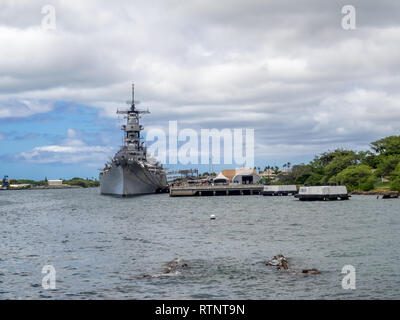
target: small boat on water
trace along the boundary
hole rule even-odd
[[[310,201],[317,200],[348,200],[350,196],[348,193],[346,186],[311,186],[307,187],[300,187],[298,194],[294,196],[300,200],[306,200]]]
[[[281,196],[294,195],[298,193],[296,185],[267,185],[269,186],[264,186],[263,193],[261,193],[265,196]]]

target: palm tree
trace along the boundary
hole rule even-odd
[[[277,175],[280,173],[279,167],[277,166],[276,165],[273,169],[274,174]]]

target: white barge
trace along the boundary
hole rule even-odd
[[[348,200],[350,196],[348,193],[346,186],[312,186],[308,187],[300,187],[298,194],[294,196],[300,200],[306,200],[310,201],[317,200]]]
[[[281,196],[294,195],[298,193],[296,185],[267,185],[269,186],[264,186],[263,193],[261,193],[265,196]]]

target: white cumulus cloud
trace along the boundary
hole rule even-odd
[[[76,132],[72,129],[68,129],[67,136],[59,145],[54,145],[38,146],[28,151],[19,153],[16,157],[17,159],[33,163],[62,163],[66,164],[77,163],[85,163],[88,165],[92,165],[96,164],[101,165],[111,154],[114,148],[106,146],[89,146],[79,139],[71,139],[71,136],[75,136]]]
[[[153,125],[166,126],[165,120],[177,120],[185,126],[208,128],[254,127],[260,154],[276,154],[279,149],[283,158],[286,150],[293,150],[292,155],[318,152],[345,144],[360,147],[385,135],[398,134],[400,127],[398,84],[400,76],[400,61],[398,57],[400,38],[400,2],[393,1],[353,0],[352,5],[356,8],[357,25],[355,30],[345,31],[341,26],[341,7],[347,3],[340,1],[305,0],[294,3],[288,0],[273,1],[205,0],[182,1],[174,0],[136,1],[106,0],[70,1],[56,0],[51,2],[56,11],[56,31],[41,30],[41,1],[3,1],[0,5],[0,71],[0,118],[21,117],[50,111],[56,101],[70,101],[99,108],[102,116],[113,117],[117,107],[122,107],[130,97],[130,83],[135,80],[137,97],[145,108],[150,105],[152,114],[149,120]],[[70,137],[69,145],[63,147],[64,152],[52,152],[61,161],[63,155],[72,155],[74,137]],[[28,154],[49,152],[37,149]],[[262,149],[266,143],[276,148]]]

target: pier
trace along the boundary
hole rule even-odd
[[[283,196],[294,195],[298,193],[296,185],[271,185],[267,186],[264,186],[263,193],[264,196]]]
[[[238,195],[258,195],[262,194],[263,189],[264,185],[254,184],[231,184],[227,185],[203,185],[205,186],[197,185],[192,186],[188,185],[182,186],[170,187],[170,197],[195,196],[215,196]]]

